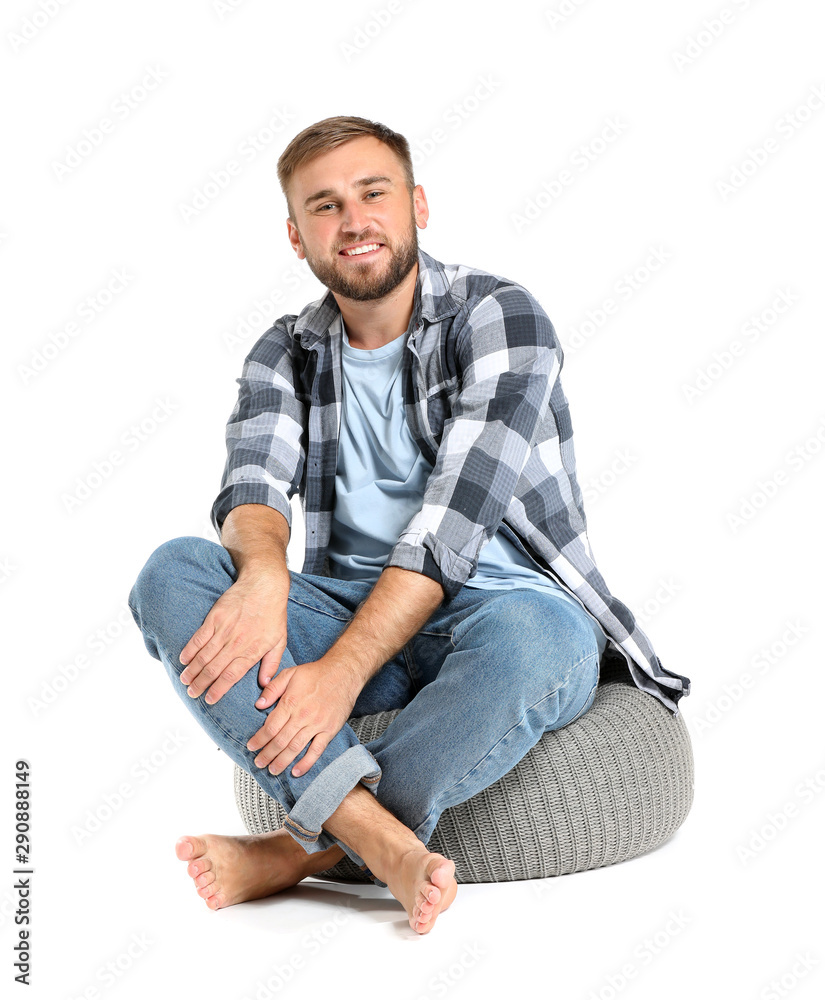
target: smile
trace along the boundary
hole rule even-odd
[[[377,243],[370,243],[340,251],[340,255],[351,257],[372,253],[380,250],[383,244]]]

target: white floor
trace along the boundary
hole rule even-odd
[[[34,798],[33,996],[47,998],[149,998],[158,993],[214,1000],[253,1000],[351,990],[368,995],[389,989],[401,998],[495,996],[526,988],[537,995],[592,998],[773,997],[771,979],[798,984],[794,996],[822,996],[821,839],[824,796],[795,797],[799,808],[784,830],[750,859],[736,853],[751,829],[770,821],[745,805],[752,793],[744,761],[722,765],[711,744],[722,732],[696,734],[697,796],[688,820],[672,840],[652,854],[610,868],[535,882],[460,886],[456,901],[427,937],[412,933],[400,906],[385,889],[310,880],[283,895],[211,912],[198,896],[173,850],[181,833],[245,832],[234,805],[231,762],[208,741],[166,689],[167,681],[132,635],[125,636],[110,676],[80,677],[60,711],[53,706],[52,746],[66,746],[65,756],[34,755],[31,778]],[[135,710],[119,718],[116,710],[96,736],[85,697],[92,683],[108,685],[116,706],[130,677],[139,679]],[[5,893],[0,938],[7,956],[15,931]],[[107,765],[104,751],[119,748],[116,761]],[[73,711],[82,725],[67,725]],[[775,817],[788,806],[776,801]],[[62,813],[70,822],[50,821]]]

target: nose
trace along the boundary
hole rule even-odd
[[[348,200],[343,206],[341,217],[341,222],[342,232],[359,234],[370,225],[370,217],[368,207],[358,200]]]

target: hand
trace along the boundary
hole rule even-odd
[[[180,662],[187,666],[180,676],[182,682],[189,685],[187,693],[194,698],[209,689],[205,699],[210,705],[216,702],[260,659],[259,682],[264,686],[276,672],[287,643],[287,601],[290,583],[289,573],[286,569],[252,577],[240,578],[216,601],[200,628],[196,631],[180,654]]]
[[[309,770],[350,717],[360,690],[354,673],[322,659],[282,669],[266,686],[255,707],[264,708],[278,701],[261,728],[247,743],[248,750],[261,750],[253,762],[260,767],[267,767],[272,774],[279,774],[310,744],[305,756],[292,770],[293,776],[300,776]]]

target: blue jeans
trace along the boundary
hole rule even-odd
[[[286,810],[285,828],[309,854],[337,845],[381,886],[354,850],[324,830],[322,825],[359,781],[426,845],[443,810],[466,800],[507,774],[547,731],[563,727],[586,712],[594,700],[599,676],[599,657],[595,638],[584,611],[555,596],[526,588],[502,592],[464,587],[451,601],[439,607],[418,634],[368,681],[355,703],[352,718],[395,709],[403,709],[381,736],[362,745],[346,723],[306,774],[294,778],[290,772],[305,750],[277,776],[253,764],[258,752],[245,747],[274,706],[259,710],[254,705],[261,692],[256,664],[213,706],[187,695],[178,656],[219,597],[235,582],[237,574],[227,549],[201,537],[179,537],[163,544],[151,554],[129,595],[129,605],[150,654],[161,661],[180,698],[213,741]],[[290,572],[286,647],[278,670],[322,658],[371,591],[374,584]]]

